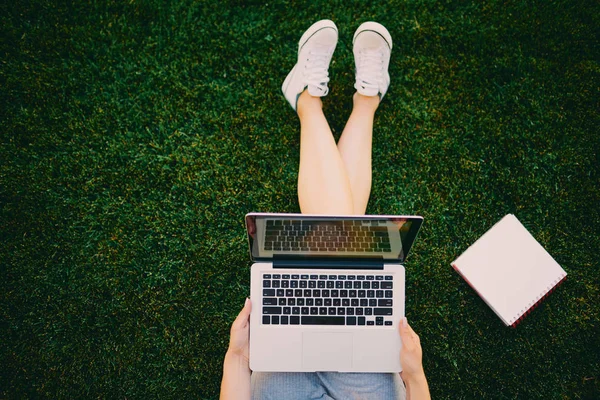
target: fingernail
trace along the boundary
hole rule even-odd
[[[245,306],[247,306],[249,304],[250,300],[250,299],[248,296],[245,301],[244,307]]]
[[[408,318],[404,317],[402,319],[402,327],[406,328],[408,326],[407,319]]]

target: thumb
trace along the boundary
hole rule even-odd
[[[236,318],[232,325],[232,328],[238,328],[244,326],[244,324],[248,321],[251,310],[251,302],[249,298],[246,298],[245,303],[243,308]]]
[[[407,318],[403,317],[400,322],[399,327],[399,332],[402,339],[406,338],[410,338],[411,330],[410,326],[408,325]]]

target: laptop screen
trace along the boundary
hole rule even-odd
[[[329,258],[352,259],[373,259],[403,262],[406,257],[424,218],[417,216],[323,216],[300,214],[271,214],[251,213],[245,216],[251,256],[252,260],[269,260],[280,258]]]

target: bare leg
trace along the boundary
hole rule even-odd
[[[353,109],[338,143],[338,149],[345,166],[351,190],[353,202],[352,208],[355,214],[365,214],[370,194],[372,177],[371,157],[372,145],[372,136],[374,115],[379,103],[379,96],[364,96],[355,92],[353,99],[354,104]]]
[[[321,98],[312,96],[305,90],[298,100],[297,109],[301,125],[301,136],[300,163],[298,181],[298,194],[301,211],[306,214],[354,214],[351,186],[342,158],[336,144],[329,126],[322,110]]]

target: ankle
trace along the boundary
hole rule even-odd
[[[354,110],[357,110],[374,113],[378,107],[380,102],[380,98],[379,95],[373,96],[365,96],[357,92],[353,96],[353,104]]]
[[[314,97],[309,94],[308,90],[304,90],[298,99],[297,104],[297,112],[300,116],[303,114],[312,112],[317,111],[322,111],[322,101],[320,97]]]

